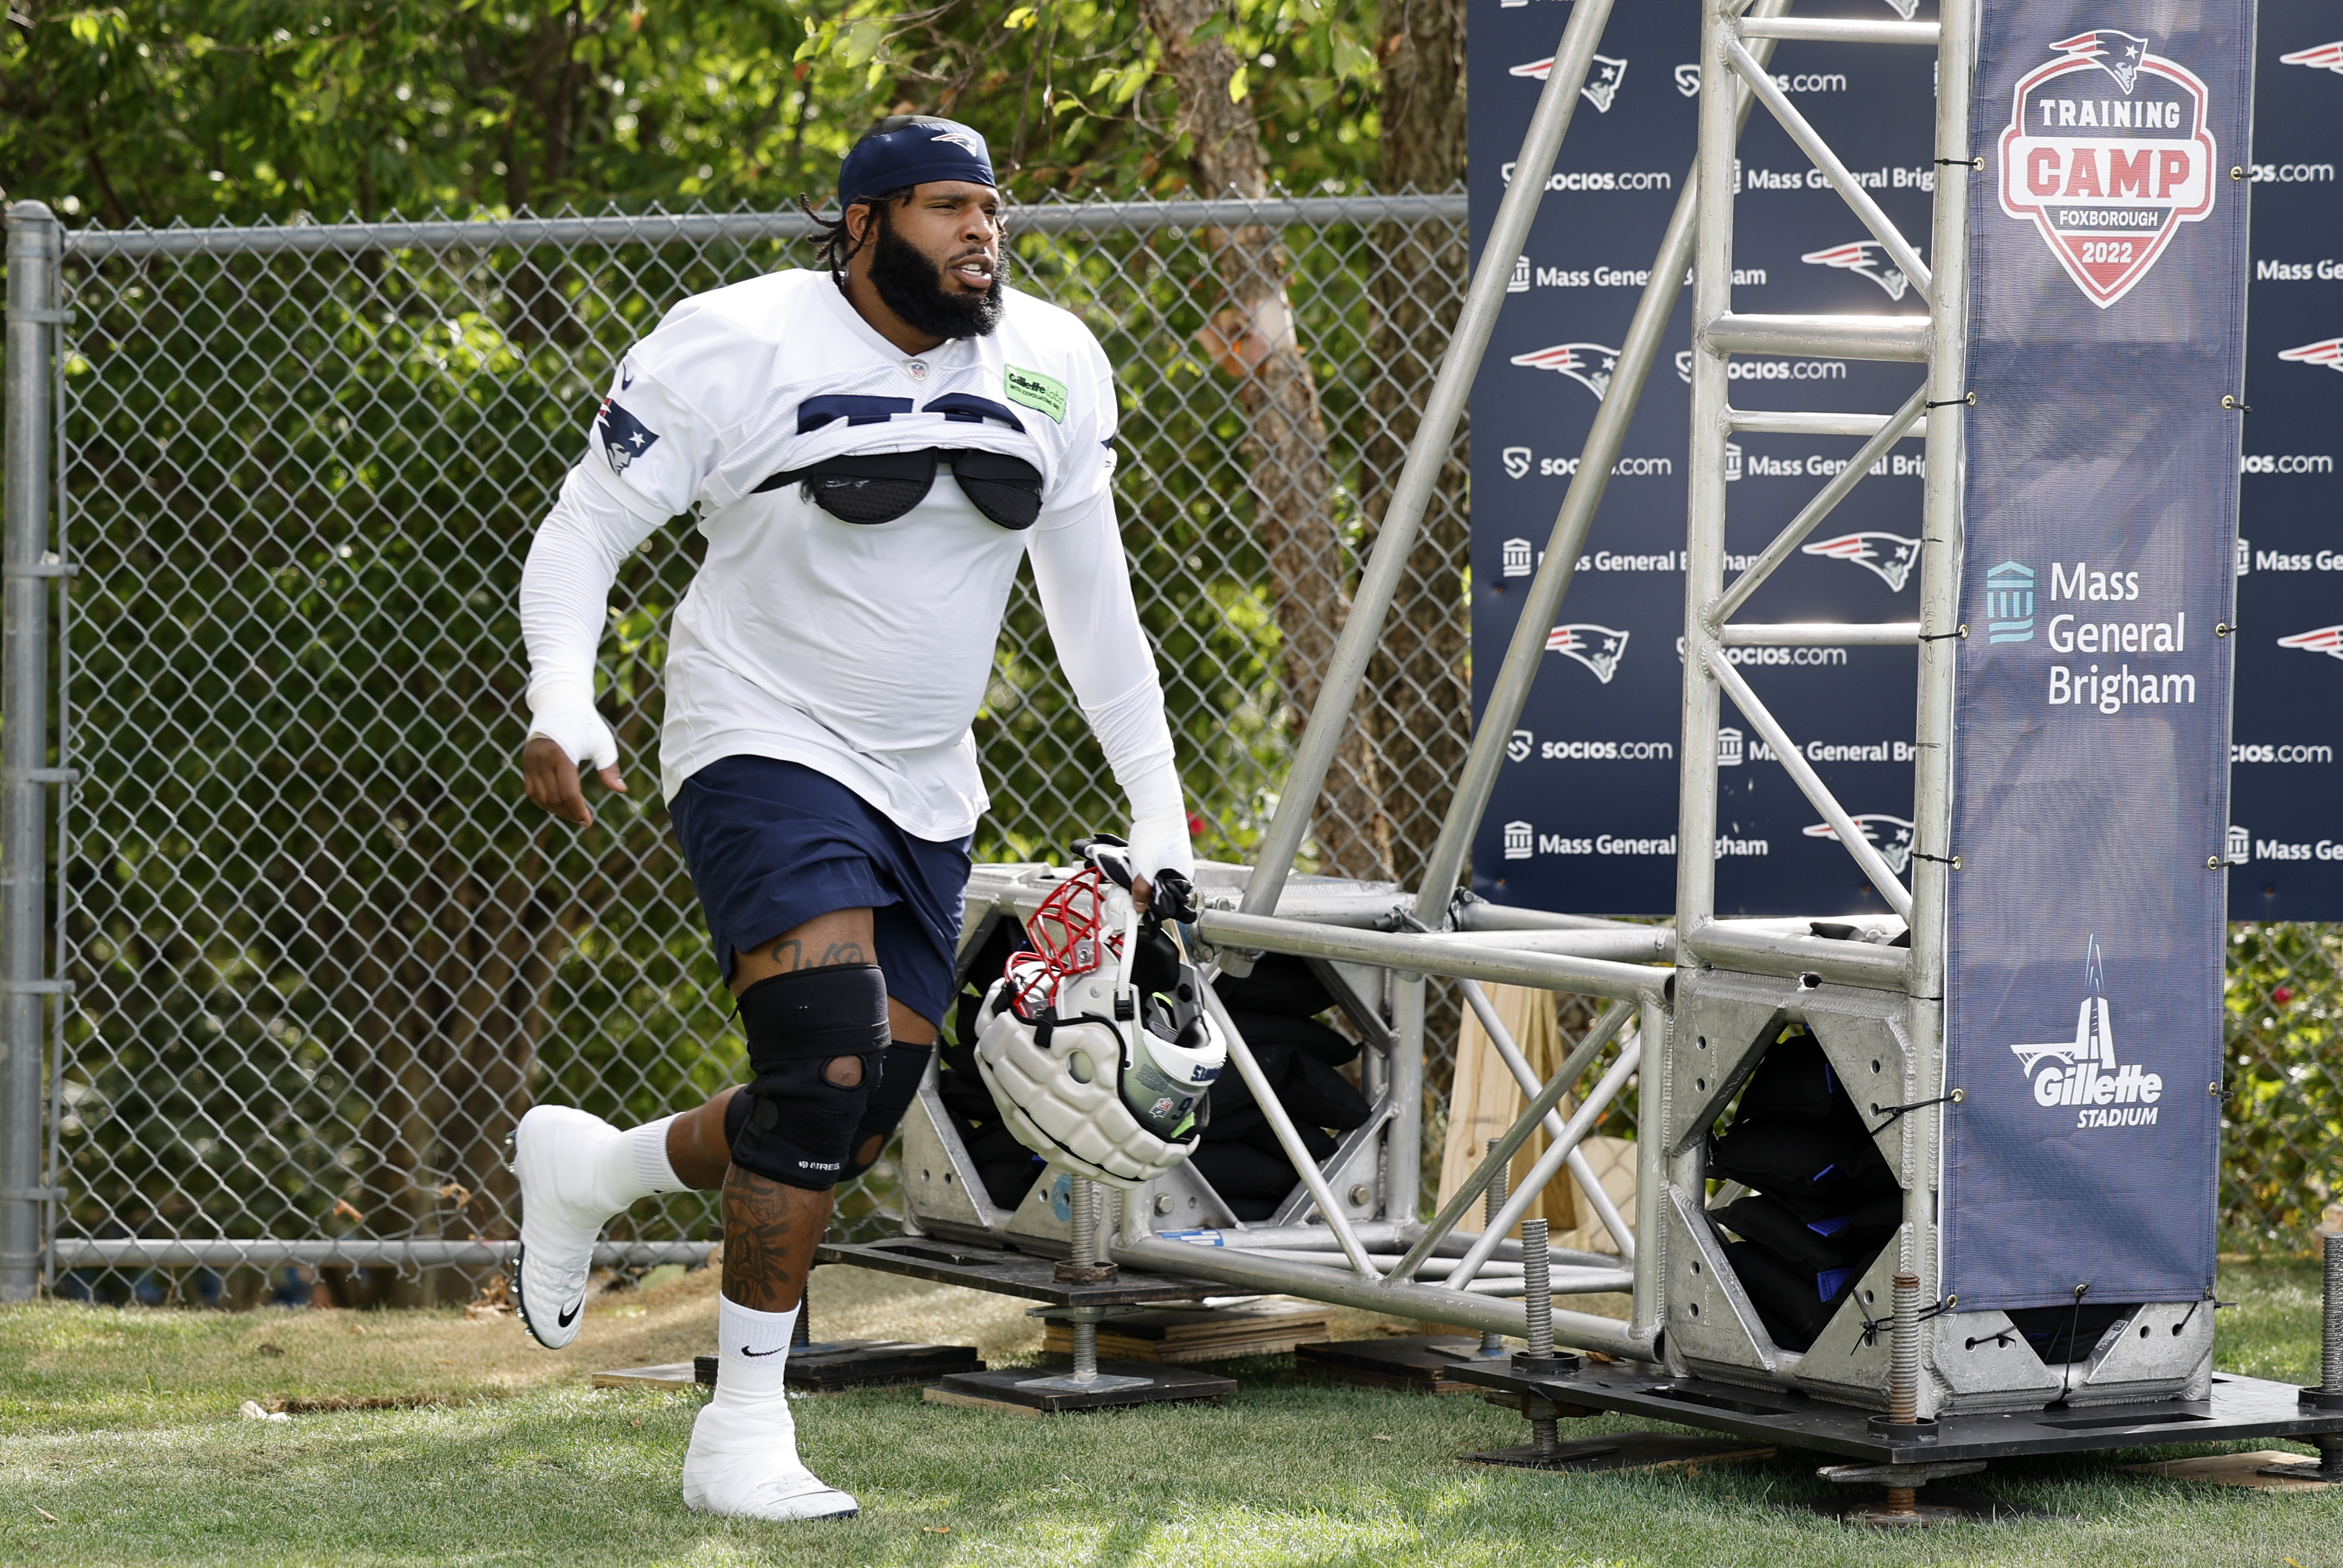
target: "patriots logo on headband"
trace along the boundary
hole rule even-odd
[[[971,136],[956,131],[945,131],[930,137],[930,141],[957,145],[974,155],[982,156],[985,150],[980,143]]]
[[[2128,96],[2132,92],[2147,52],[2147,38],[2112,29],[2101,28],[2054,43],[2049,47],[2074,59],[2088,62],[2113,75]]]

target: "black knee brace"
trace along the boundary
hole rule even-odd
[[[883,1054],[883,1069],[853,1137],[844,1181],[858,1177],[870,1168],[917,1095],[933,1046],[896,1043]],[[862,1159],[867,1148],[870,1159]]]
[[[859,1128],[878,1087],[890,1033],[884,978],[877,965],[848,965],[795,971],[768,978],[749,988],[738,1000],[754,1079],[727,1111],[733,1163],[756,1173],[802,1190],[827,1191],[848,1174]],[[853,1084],[839,1083],[844,1060],[860,1062]]]

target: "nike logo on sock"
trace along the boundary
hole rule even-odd
[[[779,1347],[769,1351],[759,1352],[743,1346],[740,1352],[745,1358],[756,1358],[781,1353],[789,1347]]]

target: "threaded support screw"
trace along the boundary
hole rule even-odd
[[[1895,1276],[1893,1282],[1893,1320],[1888,1400],[1890,1422],[1900,1424],[1913,1424],[1918,1421],[1919,1342],[1919,1281],[1916,1275],[1904,1273]]]
[[[1500,1165],[1484,1192],[1483,1231],[1493,1229],[1507,1196],[1509,1184],[1509,1166]],[[1504,1354],[1502,1335],[1493,1330],[1483,1330],[1479,1353],[1485,1357],[1501,1357]],[[1486,1141],[1484,1154],[1494,1152],[1503,1140],[1493,1138]]]
[[[1554,1348],[1550,1271],[1549,1222],[1539,1217],[1523,1222],[1523,1255],[1528,1353],[1539,1357],[1552,1357]]]
[[[2343,1394],[2343,1231],[2328,1232],[2324,1237],[2323,1358],[2321,1391],[2332,1394]]]

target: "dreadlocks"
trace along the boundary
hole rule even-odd
[[[878,234],[878,208],[907,199],[916,187],[904,186],[867,198],[873,210],[871,220],[858,241],[850,231],[843,208],[835,219],[824,219],[802,193],[795,201],[815,227],[807,237],[814,246],[816,263],[830,271],[834,286],[844,288],[846,264]]]

